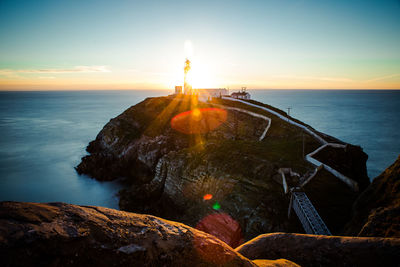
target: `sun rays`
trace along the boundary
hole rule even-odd
[[[206,103],[198,101],[198,97],[194,95],[178,94],[174,95],[168,96],[166,100],[168,103],[164,109],[153,119],[144,132],[144,135],[152,136],[158,133],[163,129],[171,127],[173,131],[187,136],[190,146],[195,146],[199,148],[202,148],[205,142],[206,135],[217,128],[227,120],[227,111],[220,108],[211,107]]]

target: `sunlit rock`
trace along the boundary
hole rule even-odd
[[[261,235],[236,248],[237,252],[250,259],[277,259],[284,258],[297,263],[303,266],[396,266],[400,261],[400,239],[396,238],[376,238],[372,237],[366,238],[312,235],[285,233],[275,233],[269,234]]]

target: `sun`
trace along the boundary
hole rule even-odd
[[[191,59],[191,68],[188,72],[186,77],[187,81],[192,87],[193,89],[216,88],[222,87],[216,78],[215,75],[205,62],[195,59]],[[174,86],[179,85],[183,85],[183,76],[184,78],[183,64],[181,64],[181,67],[177,67],[174,71],[173,75],[170,78],[169,86],[173,88]],[[207,64],[212,64],[211,62]]]
[[[185,60],[181,60],[181,64],[173,64],[177,67],[174,71],[174,73],[171,77],[169,84],[172,87],[179,85],[183,85],[184,69],[183,70],[184,65],[182,63],[184,63],[186,59],[190,59],[190,69],[186,75],[186,82],[190,84],[193,89],[218,88],[222,86],[221,85],[213,71],[213,62],[204,62],[202,55],[195,55],[192,43],[189,41],[185,41],[184,46],[184,52]]]
[[[217,87],[217,83],[215,78],[208,68],[206,64],[205,64],[200,61],[196,61],[197,60],[192,60],[192,67],[191,69],[188,73],[187,79],[194,89],[209,88],[215,88]]]

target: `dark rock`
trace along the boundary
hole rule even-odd
[[[58,203],[42,204],[34,203],[0,202],[0,257],[2,266],[170,266],[257,266],[253,262],[245,258],[223,242],[213,236],[185,225],[148,215],[142,215],[98,207],[80,206]],[[288,261],[267,261],[267,266],[283,266],[287,264],[297,265]]]
[[[160,157],[170,151],[177,150],[187,147],[188,140],[185,136],[174,131],[169,127],[168,120],[162,120],[163,116],[171,117],[182,109],[186,105],[180,105],[180,109],[176,108],[174,102],[179,101],[168,97],[163,97],[159,98],[149,98],[142,102],[136,105],[131,107],[105,125],[99,133],[94,141],[90,142],[86,150],[91,154],[82,158],[82,162],[76,167],[77,172],[87,174],[99,180],[112,180],[123,177],[130,182],[147,182],[154,174],[154,167]]]
[[[325,236],[283,233],[276,233],[261,235],[236,248],[236,251],[248,258],[253,260],[266,258],[273,259],[285,258],[304,266],[398,266],[400,259],[400,239],[395,238],[351,237]]]
[[[367,236],[394,237],[400,237],[400,155],[395,162],[376,178],[373,181],[369,187],[359,196],[354,205],[353,212],[353,218],[346,227],[346,234],[350,235]]]

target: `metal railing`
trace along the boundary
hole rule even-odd
[[[291,202],[293,206],[293,209],[298,217],[304,229],[307,234],[324,235],[331,235],[329,230],[323,221],[307,196],[304,192],[298,192],[294,191],[296,192],[292,192],[291,198]]]

